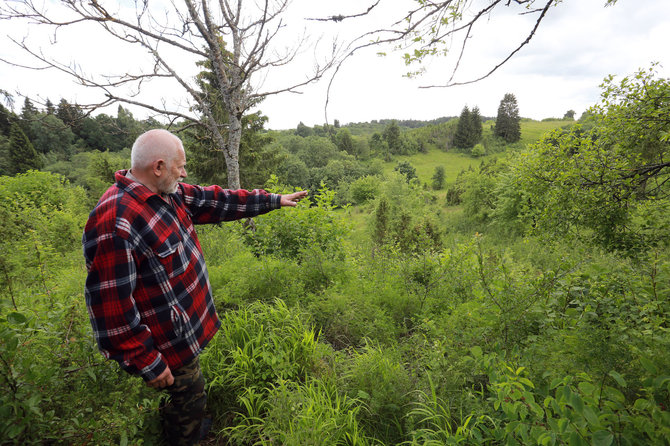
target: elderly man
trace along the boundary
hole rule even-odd
[[[306,191],[285,195],[269,194],[262,190],[225,190],[218,186],[200,187],[179,182],[187,176],[185,153],[180,139],[166,130],[155,129],[138,136],[131,150],[131,170],[116,172],[116,183],[106,191],[90,215],[83,236],[83,246],[88,272],[85,288],[86,302],[96,340],[105,357],[116,360],[129,373],[141,376],[148,386],[169,391],[170,400],[162,409],[168,442],[175,444],[194,444],[198,441],[206,403],[205,386],[197,357],[220,327],[211,294],[207,270],[194,225],[256,216],[284,206],[293,206],[307,195]]]

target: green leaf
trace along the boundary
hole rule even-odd
[[[585,407],[582,414],[589,424],[593,427],[595,427],[600,426],[600,422],[597,415],[596,414],[592,408],[587,406],[588,407]]]
[[[519,382],[520,382],[531,388],[534,388],[534,386],[532,382],[529,379],[522,377],[520,379],[519,377]]]
[[[10,324],[15,325],[21,325],[26,323],[27,319],[25,315],[21,313],[17,312],[10,312],[7,316],[7,320]]]
[[[128,437],[126,432],[124,431],[122,431],[120,441],[120,446],[127,446],[128,444]]]
[[[647,410],[651,405],[649,401],[645,399],[641,398],[640,398],[635,401],[635,402],[633,407],[637,410],[642,411]]]
[[[594,433],[592,437],[592,442],[593,446],[610,446],[614,439],[613,434],[605,430],[601,430]]]
[[[577,432],[572,432],[569,439],[569,445],[572,446],[582,446],[586,444],[581,437]]]
[[[482,356],[482,349],[478,346],[473,346],[470,350],[474,358],[478,358]]]
[[[658,370],[656,367],[648,358],[644,357],[640,357],[640,361],[642,366],[650,373],[654,375],[658,374]]]
[[[617,372],[613,370],[612,369],[609,373],[609,377],[610,376],[615,379],[615,380],[621,387],[625,387],[627,386],[626,382],[622,376]]]
[[[370,395],[366,392],[363,390],[358,390],[357,395],[358,398],[364,400],[370,400]]]
[[[585,395],[592,396],[596,388],[594,385],[588,382],[583,381],[578,384],[578,387],[581,392]]]
[[[570,404],[575,411],[576,412],[581,415],[584,411],[584,401],[582,401],[582,397],[577,393],[573,393],[570,399]]]

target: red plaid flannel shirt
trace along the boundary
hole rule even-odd
[[[164,371],[167,365],[173,370],[193,360],[213,337],[220,325],[211,294],[208,274],[199,242],[193,225],[239,219],[259,215],[280,207],[280,196],[263,191],[225,190],[218,186],[203,187],[180,183],[176,193],[168,195],[167,202],[144,186],[127,178],[125,169],[116,173],[116,183],[106,191],[90,215],[83,236],[83,246],[88,272],[85,287],[86,302],[94,334],[100,349],[107,358],[116,360],[129,373],[141,375],[145,380],[154,379]]]

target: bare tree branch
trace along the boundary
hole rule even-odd
[[[361,17],[367,15],[379,4],[381,0],[377,0],[376,2],[367,8],[364,12],[356,14],[348,15],[338,14],[340,15],[335,15],[325,18],[308,18],[305,20],[316,21],[323,21],[327,22],[328,21],[341,22],[346,19]]]

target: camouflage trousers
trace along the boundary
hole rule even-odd
[[[176,446],[189,446],[197,444],[199,440],[201,424],[205,414],[207,396],[205,392],[205,381],[200,368],[198,357],[194,361],[178,369],[172,371],[174,384],[164,389],[170,394],[166,401],[161,405],[164,433],[168,444]]]

